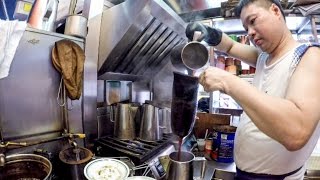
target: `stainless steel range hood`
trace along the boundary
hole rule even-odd
[[[157,72],[168,63],[169,60],[168,55],[173,47],[181,43],[186,42],[185,30],[186,24],[167,4],[160,0],[128,0],[120,4],[104,11],[102,15],[101,30],[100,28],[99,60],[98,73],[99,79],[105,79],[111,75],[120,73],[135,76],[140,76],[144,75],[148,72],[153,74]]]

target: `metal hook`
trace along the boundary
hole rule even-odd
[[[57,101],[57,104],[62,107],[63,106],[65,106],[65,102],[64,97],[62,90],[62,88],[63,78],[61,77],[59,88],[57,98],[56,97]]]

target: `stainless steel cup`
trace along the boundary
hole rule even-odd
[[[184,180],[192,180],[193,178],[193,161],[195,157],[191,152],[183,151],[180,152],[180,156],[179,158],[179,154],[176,150],[175,152],[173,152],[169,155],[169,159],[170,159],[166,176],[165,180],[177,180],[175,179]]]
[[[197,41],[201,37],[201,33],[195,33],[194,36],[193,41],[189,42],[185,44],[180,44],[174,47],[171,52],[171,61],[173,66],[179,70],[184,70],[187,68],[191,70],[197,70],[202,68],[206,65],[207,65],[209,57],[209,52],[205,45],[204,45]]]
[[[196,70],[201,68],[205,66],[208,62],[209,54],[207,49],[204,45],[199,42],[195,41],[193,41],[188,43],[183,47],[183,48],[181,52],[181,56],[183,64],[187,67],[192,70]]]

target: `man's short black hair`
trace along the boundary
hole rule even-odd
[[[250,4],[256,2],[260,2],[258,1],[263,2],[270,3],[270,6],[273,2],[276,6],[278,6],[284,19],[285,19],[285,15],[283,9],[279,0],[240,0],[240,2],[238,4],[235,8],[235,13],[237,17],[240,17],[241,12],[244,7]]]

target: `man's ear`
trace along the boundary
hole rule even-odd
[[[277,5],[273,3],[272,5],[271,3],[270,9],[272,13],[279,17],[282,17],[282,14],[280,9]]]

